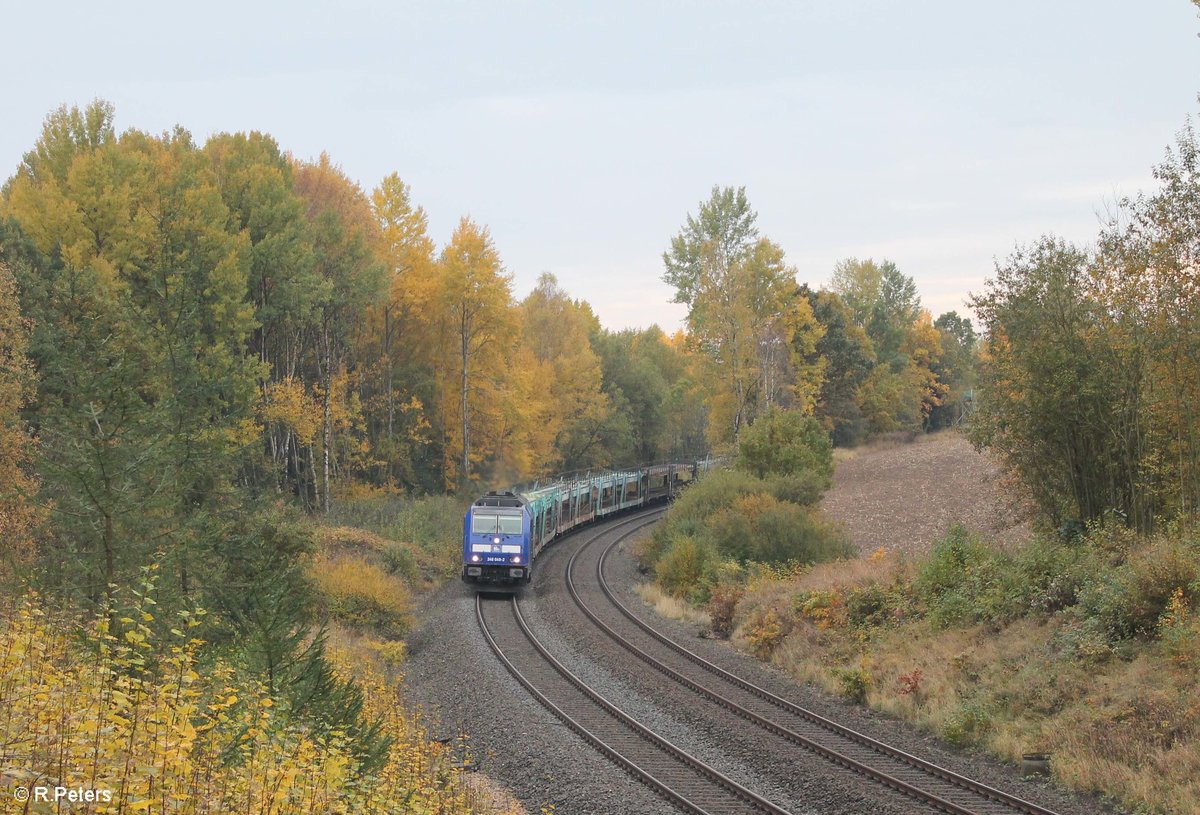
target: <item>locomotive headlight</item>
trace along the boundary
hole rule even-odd
[[[496,544],[500,544],[502,540],[498,536],[493,538],[493,543]]]
[[[481,558],[480,555],[475,554],[471,556],[471,561],[474,562],[480,562]]]
[[[516,555],[511,558],[511,562],[515,564],[519,564],[521,562],[521,558],[520,555]]]

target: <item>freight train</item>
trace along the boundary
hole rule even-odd
[[[687,463],[662,463],[634,469],[566,477],[545,484],[535,483],[525,488],[488,492],[475,501],[465,514],[462,578],[464,582],[491,590],[516,590],[530,582],[537,556],[550,542],[581,525],[630,509],[668,500],[684,485],[715,465],[713,458]]]

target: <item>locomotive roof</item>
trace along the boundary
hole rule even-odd
[[[474,502],[473,506],[480,507],[500,507],[519,508],[527,503],[523,496],[510,491],[489,491]]]

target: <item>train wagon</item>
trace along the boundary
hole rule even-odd
[[[583,524],[670,498],[682,487],[717,464],[712,458],[692,462],[656,464],[634,469],[573,475],[543,484],[538,483],[505,491],[489,491],[475,501],[464,516],[462,578],[464,582],[491,590],[517,590],[530,582],[538,555],[553,540]]]

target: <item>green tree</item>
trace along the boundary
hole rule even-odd
[[[854,446],[864,439],[868,429],[857,398],[859,390],[876,365],[874,348],[865,331],[855,323],[852,313],[838,294],[827,290],[814,291],[803,285],[797,295],[809,301],[815,319],[826,329],[807,357],[824,361],[824,376],[817,398],[815,412],[837,446]]]
[[[973,400],[973,390],[975,383],[975,357],[977,338],[970,319],[960,316],[954,310],[940,315],[933,324],[939,333],[942,351],[941,358],[931,367],[938,381],[946,386],[947,392],[942,403],[934,408],[929,418],[929,423],[932,428],[946,427],[955,424],[964,416],[967,409],[967,400]]]
[[[307,405],[305,355],[319,322],[320,307],[331,295],[330,283],[317,273],[315,252],[301,200],[295,193],[292,164],[269,135],[256,133],[216,134],[204,146],[229,215],[228,230],[249,240],[247,299],[253,305],[255,325],[248,343],[249,354],[263,364],[258,410],[263,429],[263,449],[267,472],[262,471],[264,460],[247,459],[245,481],[259,490],[269,485],[303,497],[308,489],[305,456],[315,437],[308,431],[304,413],[313,409]],[[292,396],[291,411],[282,408]]]
[[[676,300],[687,304],[689,336],[708,363],[708,374],[717,385],[709,405],[716,417],[710,424],[718,442],[737,438],[743,426],[786,395],[800,394],[808,402],[817,384],[797,381],[797,368],[792,343],[798,329],[807,335],[819,333],[819,327],[791,296],[795,283],[795,271],[785,263],[783,250],[776,244],[759,236],[743,189],[715,188],[709,200],[701,203],[698,216],[689,215],[681,232],[671,240],[671,249],[664,255],[665,281],[676,287]],[[816,377],[820,372],[804,369],[804,373]]]
[[[212,531],[211,520],[232,491],[231,473],[243,447],[254,439],[253,405],[260,364],[243,353],[253,327],[253,310],[246,301],[249,249],[246,237],[226,231],[229,217],[209,164],[182,129],[157,138],[135,131],[111,137],[110,108],[98,102],[85,112],[61,110],[51,115],[40,142],[8,186],[4,207],[30,242],[10,231],[3,252],[20,279],[22,307],[35,324],[29,351],[41,378],[28,414],[38,429],[43,498],[53,507],[55,535],[51,544],[58,557],[64,582],[80,586],[94,599],[153,558],[161,562],[176,592],[190,593]],[[80,121],[93,130],[79,133]]]
[[[714,186],[707,202],[701,202],[697,216],[688,215],[683,229],[671,241],[670,249],[663,255],[665,270],[663,280],[676,289],[675,301],[691,307],[700,293],[701,281],[705,275],[721,277],[729,275],[735,266],[747,260],[758,238],[757,214],[751,209],[743,187],[738,188]]]
[[[760,418],[744,432],[739,440],[737,462],[736,466],[760,478],[812,474],[823,490],[831,486],[833,470],[832,446],[828,435],[817,419],[795,411],[773,410]]]
[[[992,447],[1022,479],[1046,513],[1058,522],[1073,516],[1086,521],[1099,520],[1112,505],[1108,485],[1114,447],[1108,434],[1114,394],[1103,338],[1098,333],[1100,305],[1088,295],[1089,258],[1084,252],[1060,240],[1048,237],[1027,248],[1018,249],[1004,264],[997,264],[995,277],[989,280],[985,292],[972,298],[971,304],[987,331],[978,404],[970,435],[977,444]]]

